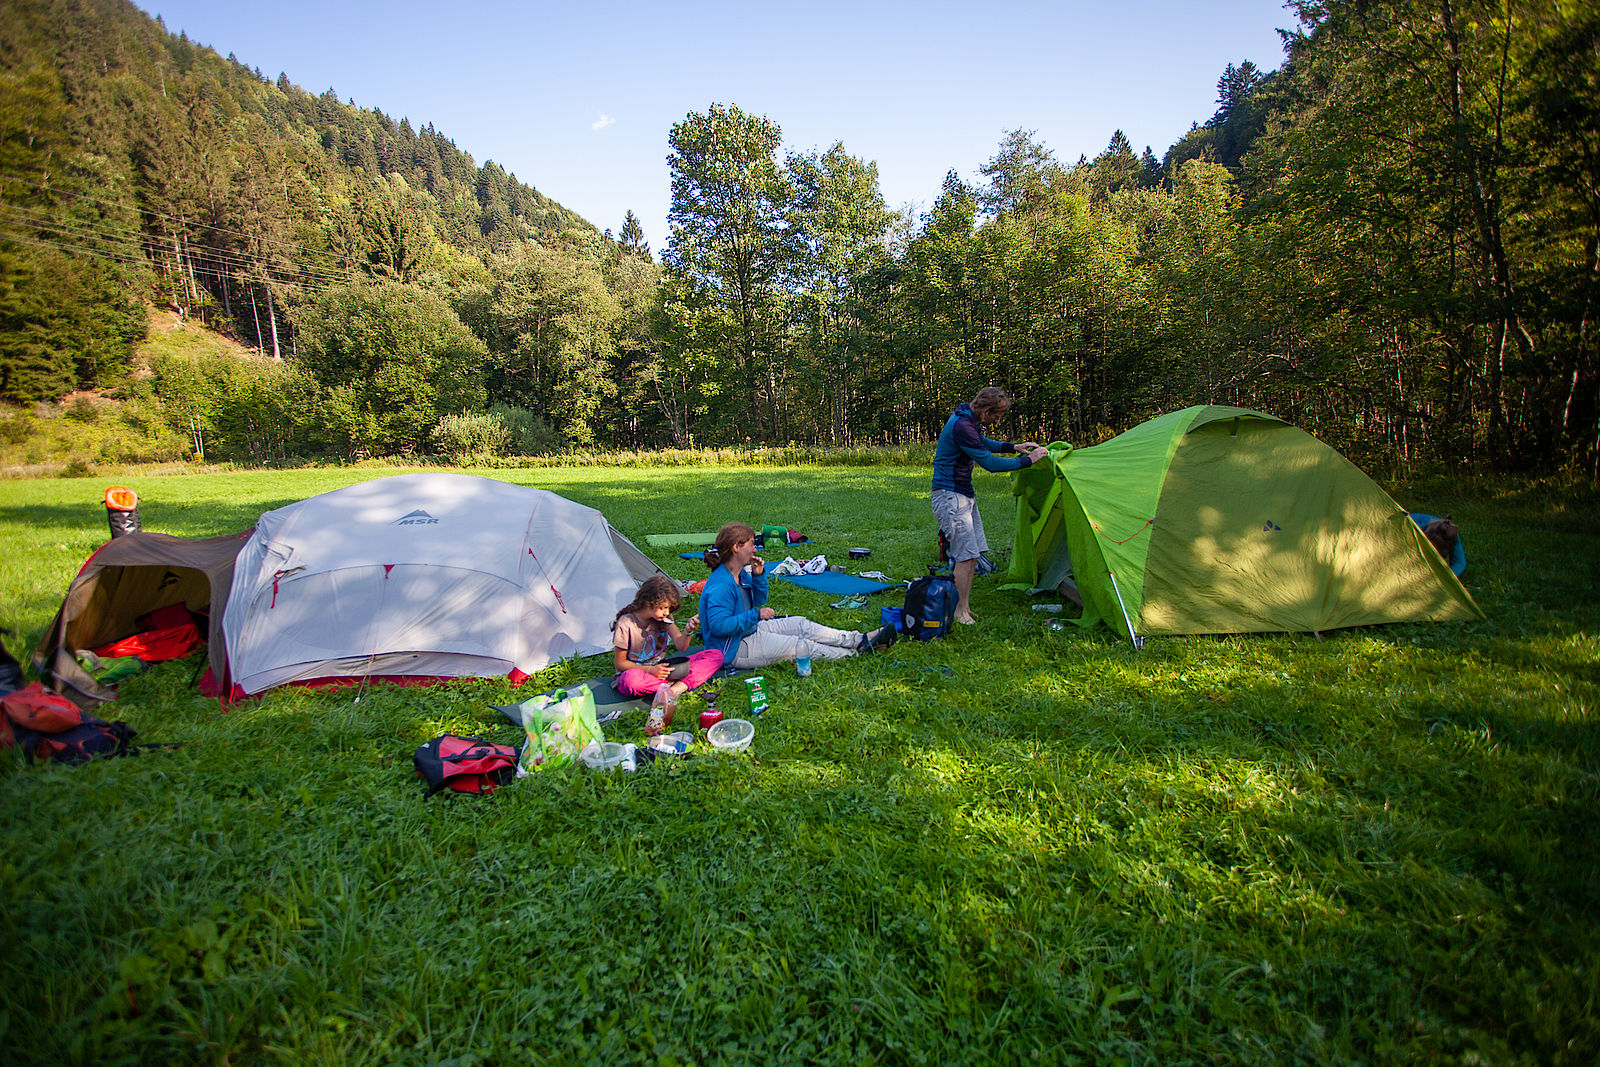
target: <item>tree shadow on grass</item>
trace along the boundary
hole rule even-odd
[[[292,498],[244,504],[228,504],[210,500],[191,503],[164,500],[156,507],[141,505],[142,528],[149,532],[169,533],[176,536],[200,538],[240,532],[253,528],[260,514],[293,503]],[[39,530],[54,530],[66,534],[78,534],[91,531],[97,536],[109,540],[110,534],[104,507],[91,505],[75,506],[56,504],[24,504],[0,507],[0,523],[15,523]]]

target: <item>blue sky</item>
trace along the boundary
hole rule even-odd
[[[939,2],[680,3],[411,2],[137,0],[168,27],[276,78],[280,71],[312,94],[333,88],[342,99],[440,130],[481,164],[488,158],[603,229],[619,230],[626,210],[638,215],[653,249],[664,247],[670,195],[666,140],[672,124],[715,103],[733,104],[779,123],[788,151],[824,150],[839,140],[852,155],[878,163],[882,191],[891,208],[928,209],[949,169],[972,180],[1010,128],[1029,130],[1063,162],[1098,154],[1120,127],[1138,151],[1148,144],[1158,157],[1194,123],[1214,113],[1216,81],[1227,64],[1249,60],[1265,72],[1283,62],[1278,29],[1296,25],[1279,0],[1096,2],[952,4]]]

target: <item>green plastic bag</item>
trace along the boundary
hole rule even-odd
[[[605,742],[597,720],[593,695],[587,684],[539,695],[519,705],[527,740],[520,755],[519,772],[524,774],[570,767],[586,744]]]
[[[115,685],[125,678],[141,673],[145,668],[145,662],[134,656],[109,658],[99,656],[88,650],[79,650],[75,655],[77,662],[98,682],[105,685]]]

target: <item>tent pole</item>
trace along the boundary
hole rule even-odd
[[[1126,623],[1131,642],[1135,650],[1141,650],[1144,646],[1144,639],[1136,633],[1126,609],[1119,586],[1113,573],[1109,568],[1106,572],[1111,581]]]

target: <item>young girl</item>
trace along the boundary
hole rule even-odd
[[[709,679],[724,663],[723,653],[712,648],[689,655],[687,663],[676,666],[664,662],[671,653],[685,650],[699,625],[699,615],[692,617],[681,631],[672,616],[681,603],[681,594],[675,581],[658,574],[644,580],[631,603],[619,611],[614,622],[614,644],[615,688],[627,697],[654,694],[644,733],[659,735],[671,722],[680,695]]]

